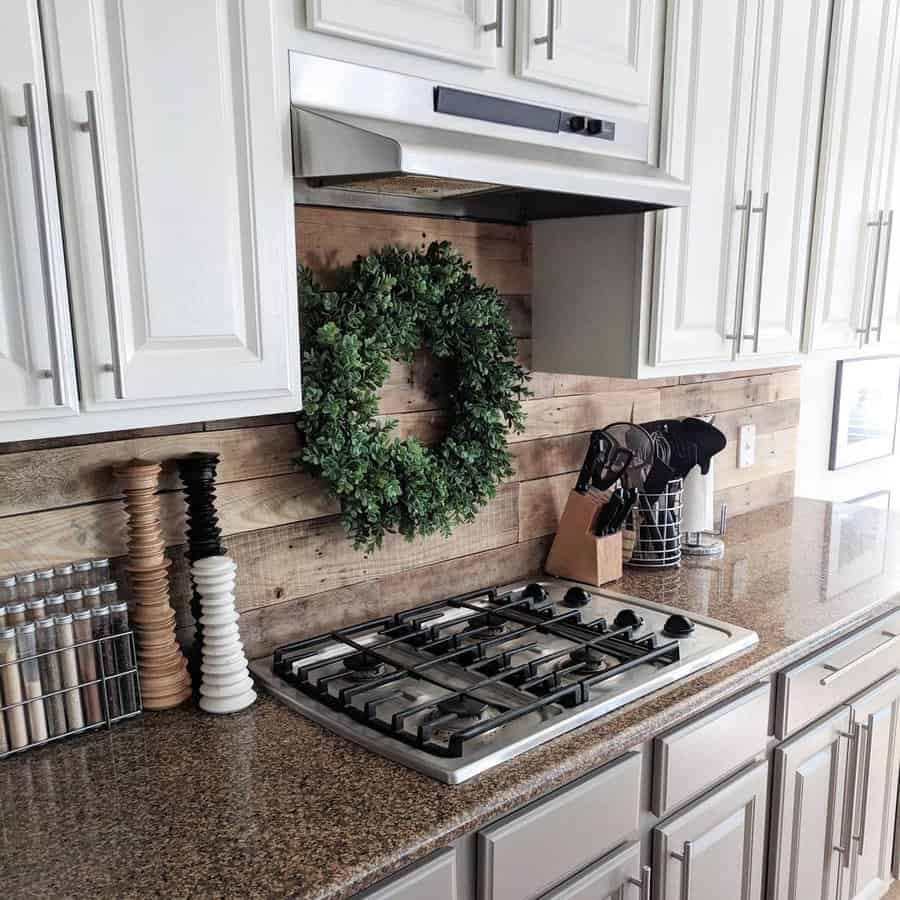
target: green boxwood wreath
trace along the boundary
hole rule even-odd
[[[471,265],[447,242],[434,242],[426,249],[410,250],[392,246],[360,258],[340,274],[337,290],[325,290],[315,284],[309,270],[300,267],[298,281],[304,329],[304,408],[298,424],[306,436],[298,464],[323,480],[340,503],[343,523],[355,546],[368,552],[380,546],[386,532],[400,532],[408,538],[439,532],[447,536],[455,526],[472,519],[512,470],[506,442],[508,428],[521,431],[525,422],[520,400],[529,395],[526,371],[515,361],[516,345],[503,302],[494,288],[480,283],[471,275]],[[411,361],[415,351],[424,346],[450,366],[450,417],[447,435],[437,447],[427,448],[414,436],[398,439],[392,431],[397,421],[378,419],[376,393],[387,377],[392,359]]]

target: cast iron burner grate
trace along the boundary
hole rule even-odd
[[[559,613],[538,586],[498,594],[497,588],[474,592],[287,645],[274,652],[274,672],[310,696],[384,733],[435,755],[457,757],[489,733],[531,715],[555,709],[577,707],[590,701],[592,689],[639,666],[664,667],[680,661],[679,641],[659,642],[655,636],[635,637],[632,627],[609,627],[605,618],[584,622],[580,608]],[[546,635],[564,640],[565,649],[520,662],[540,641],[522,642],[526,638]],[[505,704],[496,700],[503,688],[513,688],[523,702]],[[423,686],[424,701],[409,691],[410,680]],[[352,702],[377,689],[377,696],[359,703]],[[382,709],[392,710],[388,717],[378,716]],[[460,673],[469,681],[459,688]],[[441,696],[427,696],[437,688]],[[334,692],[330,685],[343,684]]]

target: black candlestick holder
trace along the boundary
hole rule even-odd
[[[219,454],[212,452],[195,452],[175,460],[184,489],[187,511],[187,559],[192,564],[203,558],[225,555],[227,551],[222,545],[215,503],[215,480]],[[202,613],[200,599],[192,576],[192,595],[190,607],[195,624],[194,638],[188,657],[188,665],[196,697],[201,680],[202,626],[200,620]]]

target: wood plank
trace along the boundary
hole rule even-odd
[[[632,392],[623,391],[567,397],[530,400],[523,403],[527,417],[525,431],[520,434],[510,434],[508,440],[513,443],[586,431],[601,427],[616,421],[629,420],[634,406],[634,420],[638,422],[658,418],[660,414],[660,393],[656,390],[640,390]]]
[[[229,541],[229,549],[238,565],[237,591],[238,607],[243,610],[271,604],[287,597],[307,596],[369,579],[395,574],[437,562],[516,543],[518,531],[518,485],[504,485],[472,522],[458,527],[449,538],[438,535],[408,541],[398,535],[388,535],[381,550],[369,555],[354,550],[338,519],[328,519],[244,534]]]
[[[579,470],[583,462],[589,442],[590,432],[583,432],[575,434],[523,442],[509,445],[514,468],[514,480],[522,482]]]
[[[473,273],[480,281],[493,285],[501,294],[523,295],[530,292],[530,244],[528,228],[460,220],[398,215],[350,210],[324,210],[320,208],[297,206],[295,212],[298,263],[308,266],[326,286],[333,283],[334,270],[350,265],[355,258],[394,244],[409,247],[417,247],[435,240],[449,240],[471,264]]]
[[[769,434],[781,430],[795,428],[799,425],[800,409],[800,399],[790,399],[763,405],[728,411],[716,414],[714,424],[724,433],[730,445],[737,442],[740,425],[755,424],[757,435]]]
[[[297,598],[244,612],[240,624],[245,649],[251,658],[271,653],[275,647],[289,641],[301,639],[380,616],[391,615],[425,603],[445,598],[449,592],[462,593],[489,585],[509,583],[539,573],[549,548],[549,539],[543,539],[512,545],[418,568],[400,574],[358,583],[323,593]]]
[[[745,377],[785,372],[799,369],[795,366],[787,367],[764,368],[754,369],[746,369],[739,372],[732,371],[689,375],[683,375],[678,377],[677,382],[681,384],[695,384],[713,381],[727,380],[734,379],[736,376]]]
[[[730,488],[716,491],[714,501],[717,513],[723,503],[727,504],[729,518],[792,499],[794,495],[794,472],[787,472]]]
[[[760,375],[665,388],[661,390],[660,412],[663,417],[681,417],[707,414],[776,402],[789,399],[800,399],[800,369],[792,369],[771,375]]]
[[[717,491],[751,483],[775,475],[793,472],[796,464],[797,429],[791,428],[765,434],[757,434],[755,464],[744,469],[737,468],[737,458],[738,448],[735,442],[715,459],[715,486]]]
[[[86,557],[117,556],[126,553],[126,519],[123,505],[118,499],[74,507],[37,512],[7,518],[0,533],[0,572],[17,571]],[[305,474],[295,473],[220,485],[217,497],[219,524],[225,535],[282,525],[333,514],[338,511],[337,503],[327,497],[322,483]],[[185,521],[183,497],[179,491],[161,495],[161,523],[167,547],[184,542]]]
[[[505,294],[503,297],[514,338],[530,338],[532,334],[531,296],[527,293],[522,294]]]
[[[569,473],[561,475],[522,483],[520,487],[519,540],[526,541],[555,532],[567,499],[575,484],[576,478],[574,474]]]
[[[218,452],[221,456],[217,479],[220,484],[285,474],[295,471],[293,460],[301,446],[297,428],[292,424],[256,428],[141,437],[80,446],[49,449],[0,456],[0,517],[120,497],[121,493],[111,473],[112,466],[136,458],[163,460],[163,470],[160,484],[162,490],[177,490],[180,486],[173,460],[177,456],[196,451]]]

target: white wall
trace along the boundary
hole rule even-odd
[[[900,511],[900,434],[896,442],[894,456],[868,462],[834,471],[828,469],[836,372],[837,364],[834,360],[811,360],[803,363],[801,387],[801,411],[798,441],[795,492],[797,496],[836,501],[846,501],[885,489],[891,491],[891,508]]]

